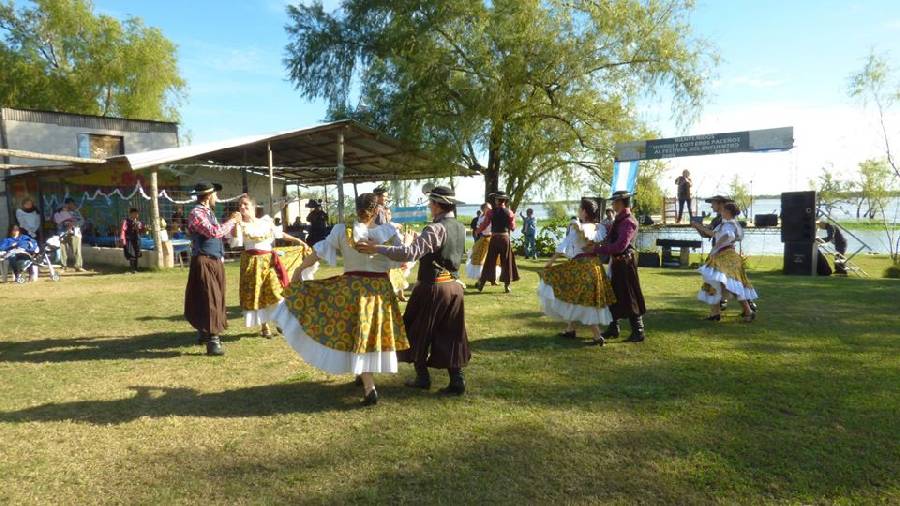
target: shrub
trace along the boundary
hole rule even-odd
[[[883,277],[887,278],[900,279],[900,264],[893,264],[884,270]]]
[[[555,252],[557,244],[562,241],[565,236],[569,221],[565,216],[562,220],[558,219],[547,222],[544,226],[540,227],[536,236],[536,252],[539,257],[549,257]],[[512,246],[516,255],[524,256],[524,236],[521,235],[512,239]]]

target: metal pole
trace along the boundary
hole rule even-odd
[[[358,191],[357,182],[355,181],[353,182],[354,198],[357,199],[358,199],[359,195]]]
[[[273,155],[270,143],[267,143],[268,162],[269,176],[269,208],[270,212],[269,215],[274,219],[275,212],[274,191]]]
[[[338,219],[342,224],[344,221],[344,190],[343,186],[344,168],[344,131],[341,129],[338,133],[337,154],[337,161],[336,180],[338,196]]]
[[[158,182],[157,167],[155,166],[151,169],[150,176],[151,212],[151,220],[152,226],[151,228],[155,252],[157,253],[156,260],[156,267],[160,269],[164,267],[164,254],[162,250],[162,243],[160,235],[160,214],[158,198],[159,193]]]

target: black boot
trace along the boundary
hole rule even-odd
[[[449,395],[462,395],[465,393],[466,387],[464,376],[461,369],[450,369],[449,371],[450,381],[448,386],[439,391],[440,394]]]
[[[640,316],[632,317],[629,318],[631,326],[631,333],[626,342],[641,342],[645,340],[644,326],[641,315]]]
[[[208,342],[206,342],[207,355],[212,356],[219,356],[224,355],[224,351],[221,345],[219,336],[210,336]]]
[[[203,345],[209,342],[210,338],[209,334],[206,333],[201,331],[198,331],[197,336],[198,334],[198,338],[197,341],[198,345]]]
[[[617,320],[613,320],[608,326],[607,329],[601,332],[601,336],[605,339],[616,338],[620,336],[620,330],[619,325]]]
[[[413,388],[417,388],[427,390],[431,388],[431,381],[429,372],[427,367],[417,365],[415,366],[416,372],[416,378],[413,380],[409,380],[405,382],[405,386]]]

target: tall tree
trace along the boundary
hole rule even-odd
[[[699,110],[707,68],[715,59],[704,42],[692,39],[686,21],[692,0],[492,0],[344,0],[340,9],[327,14],[320,2],[288,7],[290,40],[284,61],[292,82],[304,97],[327,99],[333,116],[348,116],[371,124],[406,141],[429,150],[441,164],[461,164],[484,175],[487,194],[505,186],[515,208],[530,189],[575,182],[582,173],[609,175],[613,144],[643,130],[634,112],[635,100],[666,87],[672,95],[675,115],[682,119]]]
[[[879,124],[886,161],[896,177],[900,177],[900,164],[893,151],[892,140],[897,136],[897,131],[891,128],[887,118],[892,108],[900,99],[900,82],[895,68],[890,65],[886,56],[877,54],[872,50],[868,56],[862,69],[858,72],[850,76],[848,92],[850,96],[857,99],[865,106],[874,106]]]
[[[0,103],[11,106],[52,110],[64,112],[161,120],[175,120],[179,118],[177,107],[185,95],[186,85],[177,68],[176,46],[157,29],[145,26],[139,18],[129,18],[122,23],[111,16],[93,14],[93,5],[87,0],[35,0],[32,7],[16,8],[13,1],[0,1],[0,65],[4,70],[0,75]]]

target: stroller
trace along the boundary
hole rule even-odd
[[[51,258],[55,258],[57,252],[61,246],[59,235],[48,238],[43,247],[36,252],[29,254],[28,258],[24,261],[18,273],[15,277],[15,282],[20,284],[28,282],[28,273],[33,271],[36,275],[38,269],[42,267],[47,268],[52,281],[58,281],[60,277],[53,264]],[[4,255],[0,260],[7,261]]]

